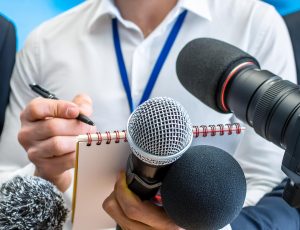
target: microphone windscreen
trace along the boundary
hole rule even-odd
[[[238,162],[228,153],[218,148],[210,146],[195,146],[188,149],[185,154],[173,164],[164,178],[161,189],[161,194],[163,206],[166,212],[173,221],[179,226],[188,230],[193,230],[220,229],[233,221],[241,211],[245,199],[246,191],[246,182],[244,174]]]
[[[65,204],[61,192],[51,183],[41,178],[32,176],[22,177],[18,176],[3,184],[0,189],[0,230],[16,229],[29,230],[33,229],[38,230],[61,230],[69,212],[65,206]]]
[[[215,39],[207,38],[198,38],[188,43],[180,52],[177,59],[176,68],[178,78],[181,83],[187,90],[204,103],[218,112],[225,112],[217,107],[217,96],[219,92],[220,82],[226,79],[226,74],[234,67],[241,63],[249,61],[253,62],[259,67],[258,63],[253,57],[236,47],[224,42]]]

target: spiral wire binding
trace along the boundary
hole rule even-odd
[[[225,133],[228,135],[232,135],[233,133],[240,134],[244,128],[243,129],[239,123],[234,123],[232,124],[228,124],[222,125],[224,124],[210,125],[206,126],[206,125],[197,126],[193,126],[193,130],[194,138],[198,138],[199,136],[203,137],[207,137],[210,133],[210,136],[216,136],[218,133],[220,137],[221,135],[222,137]]]
[[[246,129],[242,127],[239,123],[234,123],[232,124],[227,124],[207,125],[193,126],[193,137],[195,138],[212,136],[213,137],[218,135],[220,136],[236,134],[241,134],[242,130]],[[120,143],[121,141],[126,142],[128,142],[127,138],[127,134],[126,130],[119,131],[118,130],[111,132],[107,131],[103,133],[99,132],[97,132],[93,135],[97,135],[96,143],[97,145],[101,145],[104,139],[105,141],[106,139],[106,144],[109,144],[113,142],[116,143]],[[87,146],[90,146],[95,139],[91,138],[93,134],[90,133],[86,133],[87,139]],[[111,135],[114,134],[113,136]]]
[[[128,142],[126,130],[122,130],[122,131],[124,134],[124,142]]]
[[[98,139],[96,144],[99,145],[101,145],[102,141],[102,136],[100,132],[96,132]]]
[[[220,133],[219,132],[220,136],[222,136],[224,135],[224,125],[220,124],[218,124],[217,127],[219,127]]]
[[[120,138],[119,131],[114,131],[114,132],[116,135],[115,143],[119,143],[120,142]]]
[[[87,133],[87,146],[91,146],[92,142],[92,140],[91,133]]]
[[[106,144],[110,144],[112,139],[111,137],[111,133],[108,131],[104,132],[106,133],[107,140],[106,138],[107,141]],[[118,143],[116,140],[115,143]]]

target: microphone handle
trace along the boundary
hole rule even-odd
[[[130,154],[127,161],[126,177],[126,181],[129,189],[137,195],[142,200],[149,200],[155,196],[161,186],[161,182],[166,172],[170,168],[167,166],[161,167],[157,167],[151,166],[143,162],[139,159],[133,154]],[[118,224],[115,230],[123,230]]]
[[[130,154],[129,158],[128,156],[126,175],[126,181],[129,189],[132,191],[143,200],[149,200],[155,196],[159,189],[162,183],[161,182],[165,175],[169,167],[165,166],[161,167],[149,165],[137,158],[134,154]]]
[[[127,173],[127,178],[129,177],[130,179],[130,183],[128,184],[128,188],[138,196],[142,200],[149,200],[155,196],[159,189],[161,185],[161,182],[159,182],[153,185],[154,186],[146,184],[138,177],[136,177],[136,175],[129,174],[129,175]]]

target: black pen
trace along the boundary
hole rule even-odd
[[[35,92],[41,96],[45,98],[57,100],[59,100],[55,95],[47,90],[36,84],[29,84],[30,88]],[[86,116],[80,113],[76,119],[85,123],[93,126],[95,125],[93,121],[92,121]]]

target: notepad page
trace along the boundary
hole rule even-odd
[[[96,141],[92,142],[91,146],[87,146],[87,142],[83,142],[79,141],[77,145],[77,166],[75,169],[75,189],[73,203],[75,204],[74,209],[73,230],[82,230],[84,229],[91,230],[112,228],[116,226],[115,221],[103,210],[102,205],[103,201],[110,195],[113,189],[117,176],[121,169],[125,169],[130,150],[127,142],[113,143],[107,144],[103,141],[101,145],[96,145]]]
[[[75,169],[73,201],[73,230],[102,230],[110,228],[114,228],[116,224],[102,208],[103,201],[109,196],[113,189],[117,176],[121,169],[125,169],[128,157],[131,152],[126,137],[126,130],[120,131],[79,135],[77,138],[77,157]],[[240,138],[246,128],[237,123],[232,124],[202,125],[193,127],[193,131],[194,137],[192,145],[196,145],[203,144],[217,146],[222,145],[219,147],[229,152],[229,149],[224,149],[226,141],[226,146],[232,149],[235,148],[230,143],[238,144],[238,141],[231,141],[236,138]],[[102,143],[97,146],[97,142]],[[111,144],[106,145],[107,141]],[[88,143],[92,145],[87,146]]]

